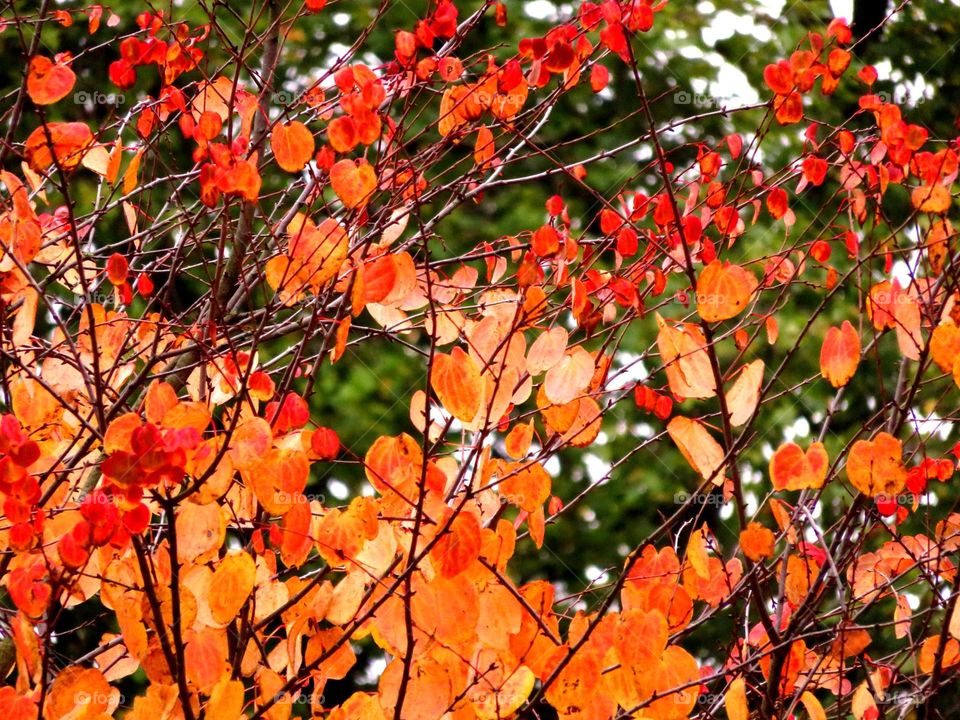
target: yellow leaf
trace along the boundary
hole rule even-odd
[[[753,414],[759,402],[759,395],[765,367],[762,360],[756,360],[745,366],[727,395],[726,399],[730,417],[730,422],[733,427],[738,427],[746,422]]]
[[[746,693],[745,682],[741,676],[731,682],[724,696],[724,704],[728,720],[749,720],[749,715]]]
[[[705,348],[706,341],[700,329],[693,325],[687,324],[676,325],[664,319],[657,314],[658,330],[657,343],[663,365],[666,371],[671,391],[679,397],[703,399],[713,397],[716,392],[716,384],[708,354]]]
[[[213,617],[220,623],[228,623],[236,617],[254,588],[256,571],[255,563],[248,553],[243,551],[226,556],[214,572],[209,584],[208,600]]]
[[[951,196],[949,190],[942,185],[937,184],[935,185],[925,185],[917,187],[912,191],[911,198],[914,207],[921,212],[940,213],[944,213],[949,209],[951,202]]]
[[[801,696],[800,700],[810,717],[810,720],[827,720],[827,716],[819,700],[809,691],[804,691]]]
[[[446,410],[458,420],[468,423],[473,421],[480,409],[484,387],[480,371],[473,359],[459,347],[455,347],[449,355],[441,353],[434,354],[431,372],[431,386]]]
[[[703,425],[699,421],[690,419],[683,416],[676,416],[669,422],[667,427],[668,433],[689,463],[704,479],[712,481],[715,485],[721,485],[724,478],[724,462],[725,454],[722,448]]]

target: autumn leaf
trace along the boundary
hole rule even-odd
[[[820,702],[810,691],[804,691],[801,696],[800,700],[809,716],[811,720],[827,720],[827,715]]]
[[[555,327],[541,333],[531,345],[527,355],[527,369],[534,375],[538,375],[550,369],[562,359],[567,346],[569,337],[567,331],[561,327]]]
[[[330,170],[330,180],[334,191],[348,209],[363,208],[369,201],[377,186],[377,177],[373,168],[365,159],[355,162],[351,160],[340,160]]]
[[[899,440],[886,432],[880,432],[871,440],[859,440],[853,444],[847,457],[846,470],[850,482],[861,492],[870,497],[882,496],[894,497],[902,490],[906,483],[906,471],[902,462],[902,446]]]
[[[121,697],[120,692],[109,684],[100,670],[93,668],[85,668],[74,666],[65,668],[59,673],[51,686],[44,711],[44,717],[53,720],[64,720],[75,717],[85,717],[110,716],[120,703]]]
[[[759,395],[764,373],[764,364],[762,360],[755,360],[744,367],[727,394],[726,399],[727,406],[730,413],[730,422],[733,427],[739,427],[752,417],[760,399]]]
[[[441,353],[436,354],[433,359],[433,367],[431,375],[431,385],[444,407],[455,417],[463,422],[472,422],[479,411],[484,397],[484,385],[480,371],[473,359],[460,348],[456,346],[449,355]]]
[[[55,103],[67,96],[73,88],[76,81],[76,77],[73,71],[65,64],[53,61],[43,56],[37,55],[30,60],[26,88],[31,100],[38,105],[47,105]]]
[[[478,519],[474,514],[467,512],[462,512],[453,519],[449,532],[444,535],[434,547],[432,557],[442,576],[450,578],[458,575],[468,569],[477,559],[481,550],[481,529]]]
[[[301,171],[312,158],[315,147],[313,135],[305,125],[297,120],[287,123],[279,123],[275,125],[271,135],[271,145],[278,165],[287,172],[295,173]]]
[[[55,162],[65,170],[75,169],[94,142],[93,134],[88,126],[81,122],[72,122],[68,123],[51,123],[36,128],[25,141],[26,161],[35,172],[42,173]]]
[[[564,355],[562,359],[547,370],[543,386],[548,399],[553,403],[559,405],[564,405],[572,401],[585,391],[593,376],[595,368],[593,358],[583,348],[577,347]]]
[[[738,677],[732,681],[724,695],[724,704],[728,720],[749,720],[749,713],[744,678]]]
[[[876,703],[867,683],[865,682],[857,687],[853,694],[851,705],[851,709],[856,720],[876,720],[879,716],[879,712]]]
[[[699,577],[704,579],[709,577],[709,557],[707,551],[706,535],[705,528],[701,527],[690,534],[685,555],[687,562],[689,562]]]
[[[829,461],[824,444],[814,441],[805,452],[798,444],[790,442],[780,446],[771,458],[769,465],[770,478],[776,490],[788,490],[817,489],[823,486],[828,471]]]
[[[947,638],[941,655],[940,650],[941,639],[938,634],[925,639],[920,649],[918,661],[918,667],[922,673],[931,675],[937,662],[937,656],[941,656],[940,666],[944,668],[949,668],[960,663],[960,643],[953,637]]]
[[[521,459],[525,457],[530,447],[534,432],[533,422],[526,424],[518,424],[513,427],[504,440],[505,449],[510,457],[517,459]]]
[[[703,479],[712,481],[716,485],[721,485],[723,481],[725,453],[722,448],[700,421],[687,418],[683,416],[676,416],[668,423],[667,428],[668,433],[689,464],[698,472]]]
[[[916,187],[911,194],[911,200],[914,207],[921,212],[938,213],[945,213],[950,207],[952,199],[949,190],[941,184]]]
[[[697,281],[696,293],[697,309],[702,319],[708,322],[717,322],[735,317],[745,308],[757,287],[757,282],[753,275],[742,267],[718,260],[715,260],[703,269]]]
[[[751,522],[740,534],[740,544],[745,555],[754,562],[758,562],[763,559],[772,557],[774,553],[775,536],[769,529],[756,522]]]
[[[860,361],[861,348],[859,336],[856,330],[849,321],[844,321],[841,327],[831,326],[825,334],[820,355],[821,375],[837,389],[847,384],[854,374]]]
[[[700,329],[687,323],[677,326],[657,315],[658,330],[657,343],[667,375],[671,390],[678,396],[684,398],[709,398],[716,394],[716,384],[706,347],[706,341]]]
[[[468,695],[478,720],[499,720],[516,712],[530,695],[535,685],[536,675],[525,665],[520,665],[513,669],[510,662],[491,650],[481,653],[480,658],[488,671],[478,675],[477,683],[473,685]]]
[[[504,469],[504,476],[499,485],[499,490],[507,500],[529,513],[536,512],[549,497],[552,481],[549,475],[540,463],[536,462],[511,464]]]
[[[246,552],[241,551],[226,556],[219,564],[211,577],[207,597],[213,617],[219,622],[225,624],[234,620],[254,588],[256,569],[254,562]]]

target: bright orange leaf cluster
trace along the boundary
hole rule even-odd
[[[712,717],[723,707],[729,719],[842,715],[875,720],[887,694],[918,688],[928,702],[960,672],[960,619],[956,571],[960,515],[930,499],[953,477],[960,448],[943,445],[955,425],[960,356],[957,235],[951,221],[960,147],[908,120],[909,111],[871,91],[877,71],[856,66],[852,30],[839,18],[762,72],[771,95],[763,107],[735,109],[764,131],[751,138],[734,132],[680,147],[656,125],[639,64],[643,36],[672,18],[665,0],[578,2],[541,37],[514,37],[505,3],[429,2],[424,16],[391,30],[393,57],[376,66],[364,52],[365,34],[288,99],[277,66],[324,1],[270,2],[234,54],[218,4],[202,8],[210,22],[194,28],[158,10],[125,19],[101,8],[40,10],[24,20],[68,29],[83,16],[90,39],[74,49],[26,48],[22,87],[9,89],[11,140],[0,149],[0,310],[3,314],[0,437],[0,582],[5,594],[0,704],[13,720],[125,717],[140,720],[332,718],[481,720],[554,714],[571,720]],[[555,526],[594,521],[589,498],[626,468],[650,466],[676,494],[659,527],[585,590],[518,569],[547,552]],[[366,363],[357,348],[394,352],[416,369],[417,385],[399,388],[406,424],[391,433],[340,436],[353,407],[321,417],[317,408],[345,365]],[[538,134],[568,96],[596,100],[616,91],[619,109],[647,127],[636,142],[566,163],[559,152],[602,131],[549,147]],[[512,235],[475,242],[444,236],[446,218],[522,183],[546,212]],[[132,101],[126,114],[100,122],[67,102],[94,56]],[[847,82],[860,96],[858,110],[842,125],[808,116],[803,103],[818,82],[825,97]],[[637,145],[653,157],[627,185],[610,191],[591,186],[593,168]],[[806,120],[801,149],[786,167],[768,167],[758,149],[769,126]],[[598,460],[614,436],[636,441],[598,477],[571,480],[567,458]],[[352,470],[360,491],[329,497],[315,491]],[[802,230],[796,221],[812,194],[830,220]],[[725,648],[696,648],[697,633],[716,624],[730,641]],[[481,24],[501,40],[478,53]],[[591,210],[581,214],[572,188],[589,193]],[[808,390],[828,401],[798,412]],[[351,693],[330,703],[324,693],[345,686]],[[676,121],[696,128],[707,114]]]

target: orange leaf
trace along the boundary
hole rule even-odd
[[[484,672],[478,672],[476,680],[470,687],[467,696],[471,703],[477,720],[497,720],[513,716],[533,690],[537,678],[527,665],[512,667],[516,662],[509,653],[504,652],[501,657],[493,648],[484,648],[478,652],[479,658],[475,666],[485,668]]]
[[[208,594],[208,600],[213,617],[219,622],[225,624],[236,618],[254,587],[256,571],[255,563],[248,553],[241,551],[226,556],[220,563],[210,579]]]
[[[434,546],[431,552],[431,558],[443,577],[450,578],[457,576],[477,560],[481,549],[481,529],[479,521],[473,513],[465,511],[460,513],[454,518],[447,532],[443,534]]]
[[[952,198],[948,189],[944,185],[937,184],[935,185],[925,185],[917,187],[911,192],[911,200],[914,207],[920,212],[939,213],[945,213],[950,207]]]
[[[316,227],[307,226],[291,237],[289,250],[297,273],[302,275],[315,292],[337,275],[349,251],[349,237],[346,229],[342,224],[331,218],[326,218]]]
[[[52,104],[67,96],[74,86],[76,79],[74,72],[67,66],[58,62],[56,63],[43,56],[36,56],[30,60],[27,81],[27,92],[35,104],[42,105]]]
[[[595,368],[594,360],[588,352],[580,347],[575,347],[556,364],[547,371],[543,385],[547,398],[553,403],[559,405],[565,405],[581,395],[588,387],[593,376]]]
[[[533,462],[525,464],[518,463],[508,465],[509,470],[498,487],[501,493],[509,501],[529,513],[535,512],[549,497],[552,482],[550,476],[539,462]]]
[[[724,704],[728,720],[749,720],[749,714],[744,677],[738,677],[731,682],[724,696]]]
[[[307,559],[314,544],[314,539],[311,535],[312,514],[309,502],[302,496],[292,497],[293,501],[290,508],[283,516],[281,524],[281,534],[280,550],[281,558],[287,567],[300,567]]]
[[[706,341],[701,330],[692,324],[677,325],[664,319],[657,313],[658,331],[657,344],[667,376],[671,391],[680,398],[694,398],[703,399],[713,397],[716,393],[716,384],[708,354],[705,348]]]
[[[223,718],[223,720],[238,720],[241,716],[244,703],[244,687],[242,682],[238,680],[231,680],[228,675],[224,675],[213,688],[205,708],[205,716],[212,718]]]
[[[495,144],[493,135],[489,128],[485,126],[478,130],[473,157],[476,165],[482,167],[493,158],[495,151]]]
[[[898,344],[901,354],[906,358],[919,361],[924,342],[921,333],[921,318],[920,307],[916,297],[908,290],[902,290],[896,282],[894,288],[893,316]]]
[[[856,330],[849,321],[844,321],[841,327],[830,327],[824,337],[820,358],[821,375],[836,388],[846,385],[855,372],[860,361],[861,347],[860,340]]]
[[[216,502],[202,505],[194,503],[183,503],[176,512],[177,555],[179,562],[203,562],[215,556],[225,539],[226,525],[221,508]]]
[[[910,606],[908,599],[904,594],[897,597],[897,606],[894,612],[895,638],[900,639],[905,637],[909,634],[913,612]]]
[[[252,488],[257,500],[267,512],[279,515],[286,515],[294,505],[303,502],[301,495],[305,487],[309,474],[309,461],[304,451],[285,448],[269,448],[241,471],[241,476],[246,484]]]
[[[231,445],[231,455],[235,465],[238,469],[242,470],[254,464],[262,458],[271,446],[273,438],[272,431],[268,422],[262,418],[252,418],[239,424],[234,433]]]
[[[423,457],[420,445],[409,435],[405,433],[395,437],[380,436],[368,450],[364,461],[366,478],[380,494],[387,494],[394,488],[400,489],[419,478],[422,470]]]
[[[479,411],[483,397],[484,384],[478,367],[473,359],[457,346],[449,355],[441,353],[435,354],[431,374],[431,385],[446,410],[459,420],[466,423],[472,422]]]
[[[724,478],[724,462],[725,454],[722,448],[703,425],[699,421],[678,415],[668,423],[667,428],[669,434],[687,461],[704,479],[712,481],[716,485],[722,485]]]
[[[740,534],[740,544],[745,555],[752,561],[757,562],[764,558],[769,558],[773,556],[774,552],[775,537],[772,531],[757,522],[750,522]]]
[[[333,710],[329,716],[329,720],[386,720],[386,716],[376,694],[355,692],[348,700]],[[312,1],[308,0],[308,6]],[[312,0],[315,4],[318,0]]]
[[[829,461],[824,445],[819,442],[812,443],[805,453],[797,444],[790,442],[780,446],[771,458],[769,465],[769,473],[775,490],[784,490],[817,489],[823,486],[828,469]]]
[[[194,686],[204,693],[210,693],[227,669],[227,658],[228,650],[226,634],[223,630],[205,627],[199,630],[192,630],[185,633],[187,641],[184,652],[184,662],[187,679]]]
[[[356,125],[353,119],[349,116],[345,115],[334,119],[330,121],[327,127],[327,138],[330,145],[334,150],[340,153],[346,153],[351,151],[359,142]]]
[[[940,635],[933,635],[925,640],[920,649],[918,660],[918,667],[922,673],[931,674],[935,668],[940,642]],[[948,637],[942,656],[941,667],[948,668],[960,662],[960,643],[952,637]]]
[[[849,480],[856,488],[869,497],[880,495],[892,497],[898,494],[905,486],[907,473],[902,462],[902,443],[887,432],[881,432],[872,440],[858,440],[851,448],[847,458],[846,470]]]
[[[527,368],[530,373],[535,376],[550,369],[562,359],[568,342],[568,332],[563,328],[558,326],[541,333],[531,345],[527,357]]]
[[[276,160],[279,166],[288,172],[295,173],[301,171],[313,156],[315,145],[313,136],[309,129],[302,123],[298,121],[294,121],[284,124],[278,123],[274,126],[271,136],[271,146]]]
[[[731,426],[738,427],[747,421],[753,414],[759,402],[759,394],[764,372],[764,364],[762,360],[756,360],[745,366],[727,395],[726,400],[730,416]]]
[[[698,576],[705,579],[709,577],[709,556],[707,551],[705,525],[699,529],[691,532],[686,549],[685,557],[692,567]]]
[[[701,317],[708,322],[717,322],[735,317],[745,308],[758,284],[756,278],[742,267],[719,260],[715,260],[704,268],[697,281],[696,293],[697,309]]]
[[[853,694],[851,705],[851,710],[854,716],[855,720],[877,720],[880,716],[876,703],[867,683],[863,682],[856,690]]]
[[[26,140],[25,151],[27,162],[34,171],[42,174],[55,161],[65,170],[71,170],[77,167],[86,151],[93,145],[94,137],[88,126],[80,121],[69,123],[52,123],[36,128]]]
[[[38,710],[36,701],[30,697],[19,694],[13,686],[0,686],[0,707],[4,708],[5,715],[8,720],[35,720],[38,716]]]
[[[469,88],[458,84],[445,90],[441,99],[438,123],[438,129],[441,136],[445,137],[467,121],[462,114],[462,110],[464,103],[464,98],[469,92]]]
[[[71,666],[62,670],[57,674],[46,699],[43,717],[47,720],[66,720],[70,718],[94,718],[111,715],[120,703],[120,692],[108,684],[101,670],[93,668],[84,668],[77,666]]]
[[[504,440],[505,449],[508,455],[515,459],[521,459],[526,456],[532,440],[534,429],[532,421],[528,423],[519,423],[512,428]]]
[[[402,299],[416,286],[416,267],[409,253],[400,252],[380,256],[367,263],[363,267],[364,296],[367,303],[385,303],[391,300]]]
[[[804,691],[800,699],[811,720],[827,720],[827,716],[819,700],[809,691]]]
[[[330,171],[330,180],[334,191],[348,209],[353,209],[365,206],[376,189],[377,185],[377,177],[373,168],[364,158],[356,162],[347,158],[334,164]]]

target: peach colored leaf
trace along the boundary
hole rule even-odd
[[[732,426],[738,427],[746,422],[753,414],[759,402],[759,395],[765,367],[762,360],[755,360],[744,367],[727,395],[726,400]]]
[[[274,126],[271,136],[271,146],[277,163],[283,170],[293,173],[301,171],[312,158],[315,147],[315,143],[312,133],[302,122],[294,121],[287,123],[278,123]]]
[[[473,359],[459,347],[455,347],[449,355],[440,353],[434,355],[431,373],[431,386],[446,410],[458,420],[468,423],[473,421],[480,409],[484,394],[484,383],[479,369]]]
[[[716,322],[732,318],[739,314],[747,305],[758,284],[756,279],[750,272],[739,266],[720,260],[715,260],[703,269],[697,281],[696,294],[697,309],[701,317],[708,322]]]
[[[860,361],[861,347],[859,336],[856,330],[849,321],[844,321],[841,327],[830,327],[824,337],[820,357],[821,375],[836,388],[846,385],[855,372]]]
[[[725,453],[722,448],[709,432],[703,424],[696,420],[677,415],[667,425],[668,433],[689,464],[705,479],[711,481],[716,485],[721,485],[723,481]]]
[[[575,347],[570,351],[556,364],[547,371],[544,382],[544,388],[548,399],[554,404],[563,405],[582,395],[587,388],[593,376],[595,368],[593,358],[587,351],[580,347]]]
[[[330,181],[334,191],[346,207],[350,209],[362,208],[368,203],[377,186],[377,177],[375,171],[368,161],[362,159],[356,162],[347,158],[334,164],[330,171]]]

